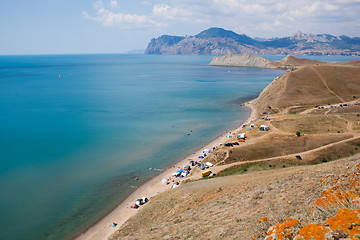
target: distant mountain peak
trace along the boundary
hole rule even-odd
[[[316,35],[310,34],[306,34],[300,31],[298,31],[294,33],[291,37],[292,39],[301,40],[309,40],[307,39],[312,38]]]
[[[226,29],[216,27],[212,27],[199,33],[200,34],[195,35],[196,38],[210,38],[227,37],[232,37],[240,35],[230,30],[224,30]]]
[[[335,40],[341,40],[341,38],[328,34],[314,34],[308,33],[310,34],[303,33],[300,31],[298,31],[291,36],[291,39],[294,40],[305,41],[309,43],[321,42],[323,43],[327,42],[331,42]]]
[[[184,55],[212,55],[235,54],[244,53],[268,55],[275,54],[314,55],[360,55],[360,38],[343,36],[339,37],[327,34],[308,34],[298,31],[289,37],[273,38],[261,41],[250,37],[244,34],[239,34],[232,31],[217,27],[212,27],[194,36],[190,37],[172,36],[164,35],[156,39],[152,39],[147,48],[144,54],[161,54]]]
[[[299,30],[293,34],[293,37],[303,37],[307,35],[307,34],[304,33]]]

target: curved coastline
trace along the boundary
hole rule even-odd
[[[106,239],[118,230],[126,221],[137,213],[137,212],[129,208],[129,205],[135,201],[135,200],[143,195],[148,197],[152,197],[169,189],[170,188],[161,184],[161,180],[163,177],[167,177],[171,175],[171,173],[181,166],[187,165],[188,161],[197,155],[191,154],[163,172],[150,180],[144,184],[130,196],[112,212],[101,221],[88,230],[89,231],[82,235],[77,239]],[[244,106],[250,109],[249,117],[238,127],[230,131],[238,131],[244,123],[248,123],[254,119],[257,114],[255,106],[259,109],[261,108],[257,105],[256,106],[256,101],[261,101],[261,96],[256,99],[254,99],[244,104]],[[209,143],[203,148],[209,148],[220,145],[218,143],[223,143],[227,140],[226,135],[222,135]],[[115,218],[119,219],[117,228],[110,228],[111,221],[116,221]],[[202,147],[195,153],[200,154]],[[345,102],[342,98],[340,102]],[[128,211],[131,214],[126,215]],[[331,91],[330,89],[327,90]]]
[[[172,164],[162,172],[151,178],[142,184],[101,219],[81,233],[75,236],[74,240],[92,240],[107,239],[119,229],[128,219],[137,214],[137,210],[131,209],[130,207],[135,201],[137,199],[144,196],[150,199],[150,198],[168,190],[171,190],[170,185],[165,185],[161,183],[161,179],[170,177],[175,170],[188,164],[189,160],[194,160],[194,157],[199,155],[202,153],[202,149],[207,148],[211,148],[219,145],[227,140],[226,134],[222,134],[216,138],[197,150],[193,153]],[[249,109],[248,117],[237,127],[230,130],[230,132],[239,131],[243,124],[250,122],[255,118],[255,109],[253,102],[256,98],[242,104],[242,106]],[[117,227],[110,227],[113,222],[117,223]]]

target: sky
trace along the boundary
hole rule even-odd
[[[35,54],[65,54],[88,53],[126,53],[134,50],[145,49],[152,38],[156,38],[162,35],[192,36],[211,27],[219,27],[252,37],[260,37],[265,38],[290,36],[299,31],[304,33],[342,35],[353,37],[360,37],[360,0],[155,0],[30,0],[9,1],[3,0],[0,4],[0,55]]]

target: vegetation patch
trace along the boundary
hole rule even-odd
[[[288,160],[288,159],[285,160],[281,160],[277,162],[275,161],[260,163],[249,163],[232,166],[221,171],[215,176],[220,177],[233,175],[244,174],[249,172],[260,171],[268,170],[272,169],[283,168],[300,165],[296,163]]]
[[[231,163],[248,161],[276,157],[280,157],[285,155],[294,154],[314,149],[325,145],[343,140],[352,137],[352,135],[344,134],[328,134],[327,136],[317,135],[307,135],[298,137],[294,134],[288,135],[274,134],[269,135],[266,139],[260,140],[253,144],[245,146],[235,147],[231,149],[232,153],[229,153],[229,157],[222,162],[222,164],[229,164]]]
[[[313,165],[330,162],[341,158],[346,157],[360,153],[360,138],[354,140],[336,145],[330,147],[325,150],[319,150],[312,153],[310,157],[305,157],[301,160],[294,157],[292,158],[286,158],[280,157],[274,160],[240,164],[238,165],[232,166],[221,171],[215,177],[220,177],[233,175],[244,174],[250,172],[268,170],[274,169],[285,168],[294,166],[309,165]]]
[[[330,133],[336,133],[337,131],[344,132],[347,130],[347,124],[344,120],[332,115],[305,114],[307,115],[279,115],[270,122],[277,128],[290,133],[293,132],[299,131],[306,134],[319,134],[324,133],[324,129],[325,130]]]
[[[339,175],[329,174],[320,180],[324,188],[320,198],[316,200],[309,212],[315,212],[313,215],[317,218],[309,219],[304,224],[295,219],[287,219],[269,228],[265,240],[276,239],[292,239],[296,240],[309,239],[358,239],[360,235],[360,205],[358,189],[360,188],[360,164],[353,170],[346,174]],[[319,223],[319,215],[326,218]],[[261,234],[255,236],[256,239],[262,238]],[[259,226],[265,221],[258,221]],[[267,217],[265,222],[268,222]]]

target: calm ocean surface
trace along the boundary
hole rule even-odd
[[[281,75],[284,71],[249,68],[238,68],[209,66],[212,56],[158,56],[136,55],[41,55],[35,56],[0,56],[0,239],[24,240],[41,239],[65,239],[93,223],[116,205],[138,186],[158,173],[148,167],[163,169],[199,148],[225,131],[239,125],[248,115],[248,110],[238,106],[244,101],[255,96],[277,76]],[[324,58],[316,57],[321,60],[343,61],[360,58]],[[272,56],[271,59],[280,59],[284,56]]]

